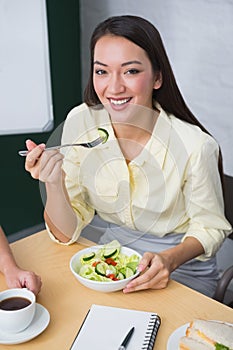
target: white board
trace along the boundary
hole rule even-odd
[[[50,71],[49,52],[47,21],[46,4],[46,0],[0,0],[0,135],[32,133],[37,132],[43,132],[51,130],[53,126],[53,115]]]

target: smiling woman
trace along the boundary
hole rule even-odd
[[[222,172],[221,163],[221,153],[217,143],[194,116],[187,106],[179,90],[159,33],[151,23],[140,17],[126,15],[108,18],[95,28],[91,40],[90,76],[84,96],[84,103],[70,111],[64,125],[62,139],[62,144],[94,139],[99,128],[105,129],[109,136],[107,142],[91,149],[73,148],[62,154],[55,150],[44,152],[40,146],[31,142],[26,143],[31,154],[26,159],[26,168],[32,175],[45,183],[46,189],[45,218],[49,235],[56,242],[67,245],[76,241],[84,228],[90,223],[96,214],[106,223],[106,231],[100,239],[101,245],[116,240],[143,255],[138,268],[142,274],[128,283],[122,292],[126,293],[149,288],[157,289],[166,288],[170,277],[209,296],[213,295],[218,279],[215,254],[232,229],[225,217],[221,181]]]
[[[104,105],[109,104],[110,108],[117,111],[121,111],[126,110],[129,103],[149,108],[152,108],[152,99],[153,89],[157,89],[161,87],[162,82],[159,72],[153,72],[152,65],[145,51],[137,45],[123,37],[107,35],[98,40],[95,47],[94,56],[93,82],[95,91],[100,101]],[[110,109],[108,113],[112,113]]]

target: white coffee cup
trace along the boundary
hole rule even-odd
[[[15,288],[13,289],[8,289],[0,292],[0,330],[9,333],[16,333],[22,331],[29,326],[33,319],[35,313],[36,303],[36,298],[34,293],[29,290],[25,288]],[[23,303],[29,304],[27,306],[20,308],[18,307]]]

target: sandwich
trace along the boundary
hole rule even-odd
[[[233,326],[229,324],[221,322],[215,321],[210,321],[197,319],[190,323],[186,331],[186,336],[181,337],[179,344],[179,349],[182,350],[233,350]]]

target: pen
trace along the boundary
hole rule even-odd
[[[118,349],[119,350],[125,350],[127,345],[133,334],[135,328],[133,326],[127,334],[123,341]]]

